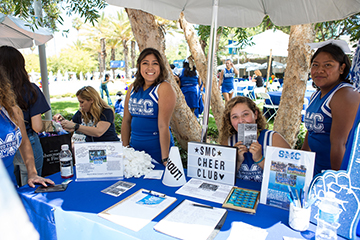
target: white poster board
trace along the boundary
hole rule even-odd
[[[260,203],[288,210],[290,203],[287,196],[288,195],[290,188],[293,193],[297,192],[300,193],[300,189],[303,189],[306,194],[313,176],[315,156],[315,153],[306,151],[288,149],[268,146],[266,150],[265,162],[263,176],[260,199]]]
[[[123,179],[123,174],[124,170],[123,163],[123,157],[122,142],[88,142],[84,143],[74,143],[76,177],[76,181],[103,180],[110,180]]]
[[[196,142],[188,142],[188,160],[187,173],[188,177],[191,177],[204,180],[206,181],[210,181],[233,186],[235,184],[236,164],[236,160],[237,148],[233,147],[211,144]]]

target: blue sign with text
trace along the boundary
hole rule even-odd
[[[124,68],[125,66],[125,61],[121,60],[122,61],[110,61],[110,68]]]

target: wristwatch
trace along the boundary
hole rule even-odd
[[[74,127],[74,131],[77,131],[79,128],[80,124],[78,123],[76,123]]]
[[[169,157],[162,159],[162,163],[167,162],[169,159]]]

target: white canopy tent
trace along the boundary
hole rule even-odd
[[[35,45],[40,45],[45,43],[54,37],[51,32],[45,28],[39,27],[33,31],[30,27],[29,24],[22,20],[12,16],[5,15],[0,12],[0,46],[6,45],[11,46],[17,49],[27,48],[31,47]]]

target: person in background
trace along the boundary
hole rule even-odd
[[[27,170],[27,182],[30,187],[35,187],[35,184],[40,184],[46,187],[47,184],[54,185],[53,181],[49,179],[45,179],[39,176],[36,169],[34,159],[34,155],[31,144],[27,135],[26,128],[24,122],[22,110],[16,105],[15,94],[5,72],[4,68],[0,65],[0,143],[0,158],[4,165],[15,187],[18,185],[14,174],[13,158],[19,149],[22,158]]]
[[[187,60],[183,62],[183,68],[180,73],[179,77],[180,81],[180,86],[181,90],[185,97],[186,102],[189,107],[194,114],[195,109],[199,109],[200,90],[201,80],[194,64],[194,60],[191,55]]]
[[[124,103],[125,101],[123,93],[120,91],[118,91],[116,95],[116,100],[114,108],[115,109],[115,113],[119,114],[122,118],[124,114]]]
[[[103,99],[104,97],[103,92],[105,91],[107,98],[109,107],[110,106],[112,106],[112,102],[110,97],[107,85],[109,82],[113,82],[114,84],[114,81],[112,80],[110,80],[110,76],[109,74],[105,74],[105,75],[102,81],[101,82],[100,88],[101,98]]]
[[[225,104],[232,98],[234,91],[234,80],[235,74],[239,74],[238,70],[235,68],[230,58],[225,61],[226,67],[224,70],[222,70],[220,74],[219,87],[221,86],[221,90],[224,98],[225,100]]]
[[[77,91],[76,95],[78,99],[80,108],[73,116],[71,121],[66,120],[61,114],[57,114],[53,116],[53,120],[60,121],[64,130],[71,132],[75,131],[86,135],[85,142],[95,142],[116,141],[120,141],[116,134],[114,122],[115,116],[113,108],[108,105],[105,101],[101,99],[99,94],[93,87],[89,86],[85,86]]]
[[[290,147],[286,140],[278,133],[267,129],[267,124],[265,119],[256,105],[249,97],[238,96],[233,98],[226,103],[224,112],[222,118],[222,126],[219,132],[219,141],[221,145],[237,147],[237,177],[241,179],[259,182],[262,181],[263,170],[266,159],[265,158],[266,146],[272,146],[286,148],[290,148]],[[242,141],[238,141],[238,124],[257,124],[257,141],[252,143],[248,149]]]
[[[256,82],[256,87],[262,87],[263,85],[263,81],[262,74],[260,70],[256,70],[254,71],[255,75],[253,77],[252,82]]]
[[[12,85],[12,88],[16,96],[17,104],[22,109],[27,135],[31,143],[32,149],[34,156],[36,169],[38,174],[42,175],[43,159],[43,150],[37,133],[42,131],[43,125],[41,115],[51,109],[44,95],[37,85],[30,82],[28,73],[25,68],[25,60],[21,53],[15,48],[8,46],[0,46],[0,64],[4,69]],[[18,150],[14,158],[15,172],[19,186],[26,184],[28,175],[26,166]]]
[[[360,93],[355,91],[347,77],[351,66],[349,59],[340,47],[334,44],[328,44],[317,49],[311,60],[311,75],[314,86],[318,90],[312,95],[305,117],[305,124],[307,131],[303,145],[302,150],[312,151],[316,153],[314,171],[315,175],[326,169],[339,170],[344,156],[346,142],[354,121],[360,101]]]
[[[151,48],[146,48],[140,54],[137,60],[137,71],[134,83],[130,85],[126,95],[124,112],[124,116],[121,129],[121,135],[123,146],[129,146],[139,151],[144,151],[150,155],[153,159],[160,163],[166,164],[168,160],[170,147],[174,145],[173,138],[169,127],[171,117],[175,107],[176,99],[176,94],[169,82],[166,81],[169,77],[162,57],[158,50]]]

